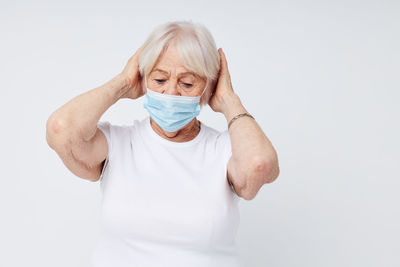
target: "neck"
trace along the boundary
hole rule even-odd
[[[189,141],[193,139],[198,135],[200,131],[201,125],[200,121],[198,121],[196,117],[190,122],[182,128],[174,132],[168,132],[162,129],[157,123],[153,121],[151,117],[150,118],[150,124],[153,130],[160,136],[170,141],[177,142],[185,142]]]

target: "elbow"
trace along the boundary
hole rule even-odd
[[[271,173],[271,177],[272,177],[270,182],[272,182],[276,180],[280,173],[279,165],[277,162],[274,166],[273,171]]]
[[[46,141],[49,146],[53,149],[59,146],[63,142],[60,137],[60,135],[64,130],[65,129],[64,122],[58,119],[56,119],[53,115],[48,118],[48,119],[46,123]]]
[[[54,113],[47,119],[46,126],[46,130],[51,133],[58,134],[62,132],[66,127],[66,126],[63,120],[54,115]]]
[[[245,179],[243,179],[245,183],[240,187],[238,195],[242,198],[249,201],[254,199],[258,193],[259,190],[264,183],[265,185],[266,176],[268,172],[269,165],[266,162],[262,161],[254,160],[252,166],[246,173]]]
[[[277,157],[273,158],[275,159],[270,159],[268,160],[259,158],[254,160],[253,175],[254,179],[258,180],[263,182],[263,184],[267,183],[271,183],[276,180],[276,179],[279,175],[280,170],[279,169],[279,165]]]
[[[241,192],[240,196],[246,200],[251,200],[255,198],[260,189],[264,184],[271,183],[276,180],[279,175],[279,166],[277,160],[273,161],[255,159],[252,171],[249,172],[249,176],[244,180],[246,181],[245,186],[242,187],[240,191]]]

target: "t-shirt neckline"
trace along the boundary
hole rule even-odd
[[[200,130],[198,134],[191,140],[184,142],[176,142],[168,140],[162,137],[155,132],[151,126],[150,121],[150,116],[147,116],[144,121],[145,125],[145,127],[150,136],[159,142],[160,142],[166,145],[176,147],[184,147],[193,145],[199,142],[203,137],[205,132],[205,127],[206,127],[199,119],[200,125]]]

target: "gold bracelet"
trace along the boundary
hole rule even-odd
[[[233,122],[234,121],[239,118],[245,116],[246,116],[250,117],[254,119],[254,117],[248,113],[246,112],[247,113],[243,113],[239,114],[232,118],[228,125],[228,131],[229,129],[229,128]]]

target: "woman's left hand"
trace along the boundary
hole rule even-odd
[[[224,53],[220,47],[218,50],[220,57],[220,68],[218,80],[215,90],[208,103],[212,110],[216,112],[220,112],[225,114],[227,104],[232,97],[237,97],[233,90],[230,75],[226,58]]]

